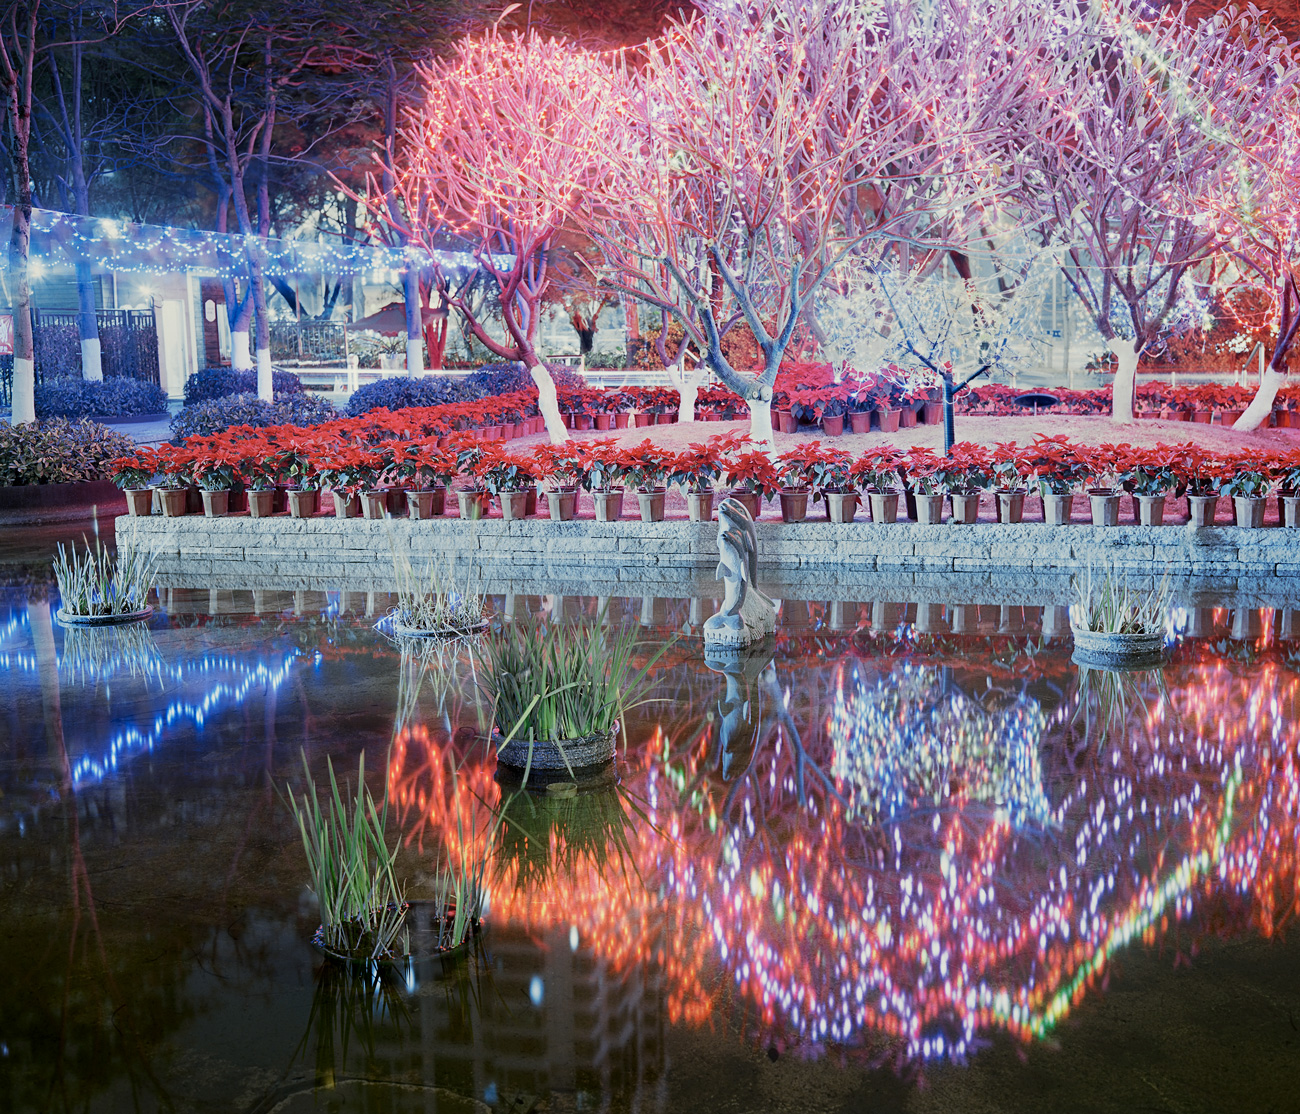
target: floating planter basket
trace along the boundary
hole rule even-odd
[[[475,624],[465,627],[441,627],[429,629],[411,627],[402,623],[394,616],[390,615],[389,625],[389,633],[398,638],[437,639],[451,639],[476,635],[486,632],[490,625],[489,620],[485,618]]]
[[[1074,640],[1073,658],[1077,663],[1100,666],[1135,666],[1157,664],[1162,657],[1164,644],[1164,633],[1107,633],[1083,629],[1071,622],[1071,628]]]
[[[604,765],[614,759],[619,728],[616,723],[608,732],[594,734],[581,739],[545,741],[528,741],[514,739],[503,745],[504,736],[499,732],[494,733],[493,741],[499,764],[519,770],[530,769],[539,771],[576,770]]]
[[[117,614],[97,615],[82,615],[72,614],[62,608],[57,611],[56,618],[62,625],[77,627],[98,627],[143,621],[150,617],[154,610],[152,605],[139,610]]]
[[[442,902],[416,900],[404,905],[409,952],[391,952],[381,957],[343,952],[331,948],[325,941],[325,929],[319,926],[311,938],[312,946],[325,957],[338,964],[357,972],[364,972],[403,967],[412,961],[429,958],[454,958],[466,951],[484,926],[480,919],[471,917],[461,940],[451,941],[455,917],[455,902],[445,906]]]

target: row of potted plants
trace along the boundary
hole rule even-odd
[[[1132,495],[1141,524],[1160,525],[1170,496],[1186,496],[1191,521],[1209,526],[1221,497],[1232,497],[1240,525],[1262,525],[1265,498],[1277,490],[1285,524],[1295,526],[1300,487],[1300,450],[1213,454],[1191,443],[1140,448],[1125,444],[1078,445],[1063,436],[1037,438],[1029,445],[959,443],[946,457],[920,446],[904,451],[885,444],[858,455],[812,440],[773,457],[745,436],[721,433],[677,451],[648,440],[629,448],[611,439],[539,445],[522,452],[462,430],[448,435],[375,437],[366,432],[274,427],[236,430],[174,446],[140,450],[111,464],[114,481],[127,492],[131,513],[182,514],[193,508],[191,490],[198,488],[205,514],[227,514],[232,493],[246,500],[250,515],[261,518],[283,509],[300,518],[327,510],[341,517],[408,513],[419,520],[444,514],[448,489],[454,489],[462,518],[481,518],[495,499],[505,518],[533,515],[540,487],[552,519],[573,518],[579,490],[591,493],[599,521],[621,518],[626,491],[635,493],[643,520],[662,520],[667,486],[681,486],[692,521],[709,520],[717,493],[727,491],[759,518],[763,502],[779,499],[783,520],[801,521],[813,500],[824,499],[831,521],[852,522],[864,495],[874,521],[895,522],[901,493],[908,498],[920,523],[942,522],[946,503],[956,523],[976,522],[983,494],[994,493],[999,521],[1020,522],[1030,488],[1040,491],[1045,522],[1070,523],[1076,498],[1086,495],[1095,525],[1117,525],[1121,495]]]

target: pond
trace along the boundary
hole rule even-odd
[[[489,721],[468,650],[403,655],[374,625],[390,601],[372,593],[163,589],[148,628],[70,631],[53,622],[45,590],[38,584],[0,594],[0,663],[7,697],[0,721],[0,1104],[7,1110],[379,1111],[972,1110],[1300,1110],[1300,949],[1288,932],[1297,909],[1300,797],[1300,647],[1280,612],[1206,608],[1187,616],[1164,668],[1121,674],[1075,666],[1053,607],[785,601],[771,651],[734,666],[705,660],[696,631],[710,600],[493,596],[496,614],[635,627],[648,654],[667,644],[644,703],[629,712],[615,770],[554,791],[521,793],[499,779],[481,741]],[[447,853],[483,852],[491,889],[484,930],[458,960],[422,960],[392,979],[342,973],[310,947],[318,917],[285,793],[333,766],[354,776],[362,750],[373,791],[388,790],[399,869],[419,898]]]

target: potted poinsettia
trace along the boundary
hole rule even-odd
[[[167,517],[184,516],[187,512],[188,487],[192,480],[192,451],[178,446],[164,445],[157,450],[157,462],[159,478],[159,498],[163,515]]]
[[[1162,526],[1167,494],[1174,486],[1176,479],[1171,463],[1171,456],[1175,450],[1173,446],[1159,445],[1152,449],[1131,449],[1122,467],[1120,477],[1124,487],[1132,493],[1137,502],[1139,523],[1145,526]]]
[[[249,516],[253,518],[263,518],[272,516],[275,508],[276,487],[279,480],[280,470],[279,461],[263,441],[242,442],[238,468],[238,472],[243,478],[248,488],[247,495]]]
[[[849,475],[852,458],[848,452],[837,448],[824,449],[823,457],[815,463],[812,470],[812,481],[819,497],[825,499],[828,521],[841,524],[851,522],[855,518],[859,497]]]
[[[536,483],[537,459],[530,454],[512,453],[496,445],[490,445],[479,460],[478,472],[489,492],[497,497],[503,518],[508,521],[520,520],[528,516],[527,489]]]
[[[570,521],[576,514],[580,452],[579,443],[570,441],[557,444],[546,444],[538,446],[534,451],[537,476],[545,481],[550,520],[555,521]]]
[[[783,522],[799,522],[805,519],[813,481],[814,470],[825,458],[825,452],[819,440],[780,453],[775,462],[781,485],[779,492]]]
[[[917,523],[923,525],[942,524],[946,494],[944,479],[945,460],[928,447],[914,446],[908,451],[906,461],[906,472],[915,500]]]
[[[720,443],[725,439],[719,435],[714,435],[704,444],[697,443],[673,457],[669,478],[670,483],[681,484],[686,495],[689,520],[693,522],[709,521],[712,517],[715,486],[723,474],[724,466],[723,450]]]
[[[768,454],[758,448],[728,454],[725,464],[726,483],[730,486],[729,496],[744,505],[755,521],[760,517],[763,500],[770,500],[780,487],[780,478]]]
[[[158,471],[157,453],[151,449],[142,446],[134,452],[111,462],[109,468],[112,482],[126,494],[129,516],[149,516],[152,511],[153,493],[150,482]]]
[[[1272,460],[1271,474],[1278,489],[1279,518],[1285,527],[1294,528],[1300,525],[1300,449],[1277,453]]]
[[[600,439],[581,443],[578,449],[576,466],[580,486],[591,492],[596,520],[600,522],[618,521],[622,516],[624,497],[623,481],[626,471],[625,453],[614,439]]]
[[[637,493],[642,522],[657,522],[663,520],[667,478],[674,466],[675,456],[670,450],[655,444],[648,438],[638,445],[626,450],[625,463],[625,474]]]
[[[1177,447],[1177,451],[1171,452],[1169,462],[1178,485],[1185,490],[1188,508],[1188,520],[1195,529],[1212,526],[1216,517],[1223,467],[1217,455],[1208,452],[1194,443],[1189,442]]]
[[[1077,447],[1064,434],[1051,437],[1038,435],[1026,451],[1026,458],[1040,487],[1044,522],[1050,525],[1065,525],[1071,522],[1074,495],[1078,487],[1087,475],[1087,466]]]
[[[1085,467],[1093,526],[1118,526],[1120,502],[1119,487],[1121,461],[1127,457],[1129,445],[1102,444],[1095,446],[1080,446],[1077,451]]]
[[[1237,454],[1225,460],[1220,491],[1232,498],[1236,526],[1248,528],[1258,528],[1263,527],[1268,494],[1272,481],[1265,465],[1258,455],[1249,452]]]
[[[894,523],[897,519],[898,492],[895,486],[899,480],[899,471],[904,459],[902,453],[888,445],[867,451],[854,462],[849,471],[850,480],[868,495],[872,521],[879,523]]]
[[[319,479],[313,458],[320,447],[320,437],[310,434],[285,437],[281,443],[279,469],[291,486],[287,492],[290,517],[301,518],[311,517],[317,513],[319,501]]]
[[[937,472],[938,482],[948,493],[952,509],[952,522],[962,524],[977,523],[982,495],[992,484],[992,457],[987,447],[970,442],[959,442],[952,447]]]
[[[1028,453],[1014,442],[996,443],[991,455],[993,475],[996,489],[998,522],[1017,523],[1022,522],[1024,501],[1026,493],[1025,482],[1032,469]]]
[[[486,517],[490,509],[490,495],[479,471],[485,446],[468,431],[459,431],[450,435],[448,448],[455,453],[458,474],[465,477],[466,486],[457,490],[458,510],[461,518],[467,520],[478,520]]]
[[[838,436],[844,433],[845,416],[848,410],[847,399],[847,389],[835,388],[831,393],[823,396],[817,407],[817,414],[824,432],[828,436]]]
[[[395,453],[394,471],[406,487],[406,497],[410,517],[415,520],[426,520],[445,514],[445,493],[458,473],[457,452],[446,447],[440,447],[438,438],[404,443]]]

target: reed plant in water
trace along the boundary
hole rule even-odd
[[[101,627],[70,627],[66,629],[58,665],[73,683],[94,683],[124,676],[162,683],[164,666],[163,659],[146,624],[135,623],[123,626]]]
[[[359,760],[355,795],[349,782],[342,793],[331,762],[327,762],[330,785],[327,793],[319,793],[303,753],[303,765],[307,789],[299,802],[290,788],[288,802],[298,826],[308,864],[310,885],[319,900],[321,920],[319,941],[330,952],[361,960],[391,961],[409,953],[409,935],[405,929],[406,901],[393,869],[398,848],[388,849],[385,833],[388,809],[387,793],[378,807],[364,781],[365,765],[364,752]]]
[[[85,551],[76,549],[75,543],[68,548],[59,542],[53,566],[61,601],[61,614],[76,618],[108,618],[133,614],[147,609],[147,599],[155,580],[156,556],[142,551],[129,533],[114,550],[107,549],[97,535],[92,543],[87,539]]]
[[[610,733],[643,690],[648,673],[672,642],[665,644],[637,671],[634,660],[638,642],[632,629],[610,630],[598,622],[572,625],[545,624],[532,621],[513,623],[479,649],[481,684],[492,705],[496,723],[515,723],[513,737],[526,742],[549,742],[586,739]]]
[[[1076,599],[1070,608],[1071,621],[1076,629],[1105,634],[1142,635],[1156,635],[1165,632],[1172,593],[1167,574],[1151,589],[1131,585],[1127,572],[1109,563],[1099,574],[1090,563],[1084,576],[1075,578],[1073,583]]]
[[[485,599],[476,567],[470,562],[462,578],[449,558],[446,562],[430,560],[418,571],[406,550],[394,543],[393,552],[397,605],[388,613],[393,632],[398,635],[427,633],[450,634],[470,633],[482,629],[486,622]]]

